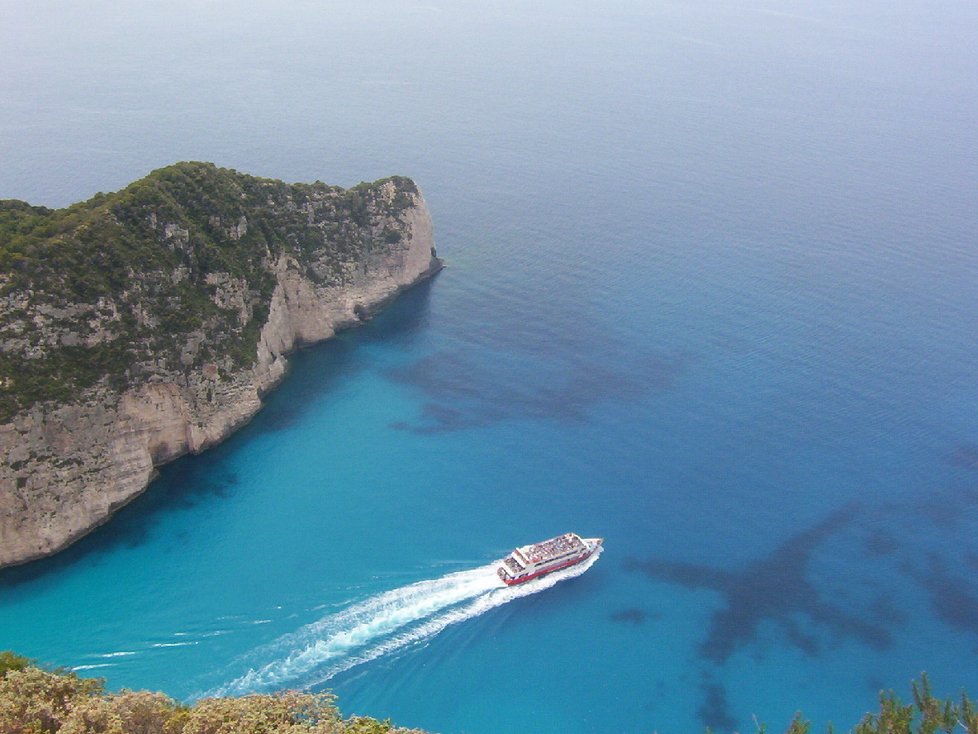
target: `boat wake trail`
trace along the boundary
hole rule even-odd
[[[205,695],[237,695],[288,688],[314,688],[342,672],[432,637],[450,625],[476,617],[496,607],[552,587],[561,581],[582,575],[600,555],[600,550],[582,563],[517,586],[506,587],[495,574],[500,562],[430,580],[422,581],[376,595],[337,612],[329,614],[250,653],[246,658],[257,663],[244,674]]]

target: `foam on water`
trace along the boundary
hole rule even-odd
[[[495,573],[500,561],[467,571],[451,573],[436,579],[421,581],[368,598],[336,613],[330,614],[246,655],[245,660],[264,661],[233,680],[203,695],[238,695],[287,687],[311,688],[321,685],[340,673],[434,636],[450,625],[474,618],[511,601],[551,588],[559,582],[581,575],[591,567],[601,553],[600,549],[585,562],[513,587],[504,586]]]

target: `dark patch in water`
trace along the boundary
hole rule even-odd
[[[700,688],[703,698],[697,710],[697,715],[704,726],[714,730],[727,731],[734,731],[737,726],[737,722],[731,715],[728,707],[726,690],[724,686],[708,674],[704,674],[700,683]]]
[[[809,657],[815,656],[819,653],[821,648],[818,639],[810,633],[803,630],[796,619],[791,618],[784,621],[785,634],[790,643],[796,647]]]
[[[960,508],[956,507],[954,503],[943,501],[933,501],[920,506],[919,513],[931,521],[934,525],[946,529],[956,527],[959,525],[961,519]]]
[[[879,619],[865,620],[823,600],[806,576],[807,568],[814,552],[823,541],[851,521],[853,510],[851,504],[832,514],[820,523],[789,538],[766,557],[756,560],[740,570],[728,570],[660,559],[626,561],[626,569],[642,572],[653,579],[693,588],[714,590],[724,597],[724,607],[714,614],[706,639],[701,647],[702,658],[721,664],[737,649],[755,641],[761,622],[768,620],[780,626],[789,642],[806,654],[813,655],[818,652],[818,643],[812,635],[802,631],[798,621],[807,617],[810,626],[822,625],[841,637],[854,638],[875,649],[886,649],[892,642],[892,635]]]
[[[913,574],[917,580],[930,594],[932,605],[938,617],[952,628],[978,636],[978,596],[970,587],[970,582],[954,575],[948,569],[945,561],[933,555],[929,559],[927,571],[917,571]]]
[[[392,427],[421,434],[439,433],[482,427],[502,421],[524,419],[554,421],[567,424],[585,422],[592,407],[600,402],[664,390],[672,387],[685,367],[685,359],[658,355],[622,357],[631,353],[626,347],[585,340],[577,344],[572,338],[566,349],[543,355],[533,353],[531,340],[521,348],[515,346],[509,351],[498,351],[496,343],[484,352],[472,347],[428,356],[408,366],[390,370],[387,374],[391,380],[419,391],[426,398],[419,421],[394,423]],[[538,337],[553,339],[559,330]],[[612,360],[602,358],[607,354],[619,355]]]
[[[951,452],[949,456],[950,462],[955,465],[961,467],[974,470],[978,470],[978,444],[968,443],[964,443],[955,447]]]
[[[648,614],[641,608],[626,608],[614,613],[610,615],[610,619],[615,622],[632,624],[637,626],[645,623]]]
[[[898,607],[890,596],[879,596],[870,605],[868,610],[875,620],[891,627],[896,627],[905,624],[907,617],[905,613]]]
[[[885,532],[877,530],[866,537],[864,545],[868,555],[878,557],[893,554],[900,546],[893,536]]]
[[[973,552],[969,551],[965,557],[966,562],[972,570],[978,573],[978,553]]]

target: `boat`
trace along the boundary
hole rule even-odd
[[[507,586],[521,584],[549,573],[581,563],[589,558],[602,547],[603,538],[582,538],[574,532],[565,534],[540,542],[515,548],[510,555],[503,559],[497,570],[497,575]]]

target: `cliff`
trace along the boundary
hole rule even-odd
[[[261,406],[261,396],[283,378],[291,349],[326,338],[365,319],[397,293],[438,270],[430,217],[421,193],[410,179],[395,177],[345,190],[320,183],[290,185],[200,163],[182,163],[156,171],[118,193],[103,195],[59,211],[11,201],[0,204],[0,567],[21,563],[56,552],[92,529],[146,488],[159,464],[211,447],[249,420]]]

